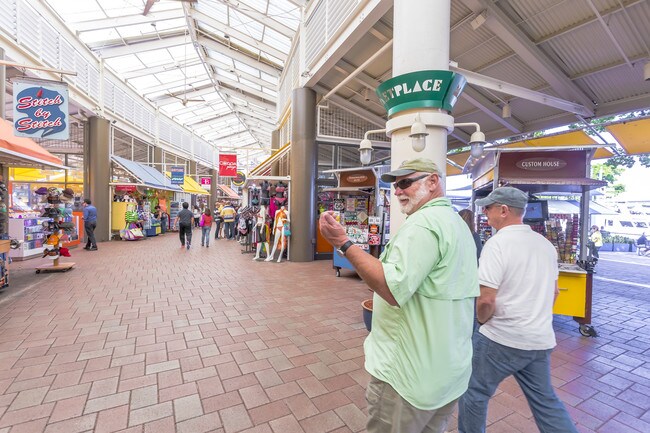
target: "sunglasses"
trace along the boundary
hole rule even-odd
[[[395,188],[395,189],[399,188],[403,190],[405,190],[412,186],[411,185],[417,181],[429,176],[431,174],[425,174],[414,178],[406,178],[396,182],[392,184]]]

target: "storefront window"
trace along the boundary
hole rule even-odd
[[[70,167],[70,170],[67,170],[67,178],[66,182],[69,183],[82,184],[84,180],[84,164],[83,155],[68,154],[66,161],[66,166]]]

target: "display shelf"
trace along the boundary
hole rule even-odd
[[[23,241],[19,247],[14,250],[10,250],[9,255],[12,259],[19,260],[23,260],[42,255],[43,251],[43,246],[46,236],[43,229],[42,223],[51,219],[44,217],[37,217],[35,218],[13,218],[9,219],[9,235],[11,238]]]

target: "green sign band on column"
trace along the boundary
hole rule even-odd
[[[417,108],[440,108],[451,112],[466,83],[466,79],[461,75],[450,71],[440,70],[431,70],[427,71],[418,71],[394,77],[384,82],[377,88],[376,93],[390,116],[401,111]]]

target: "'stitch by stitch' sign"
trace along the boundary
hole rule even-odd
[[[18,78],[14,80],[14,111],[15,115],[14,128],[14,135],[21,137],[42,138],[64,140],[69,139],[68,104],[68,88],[66,83]]]

